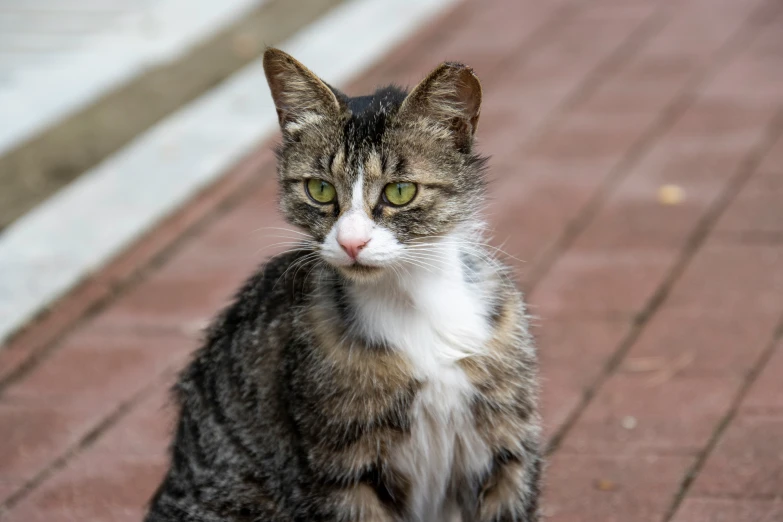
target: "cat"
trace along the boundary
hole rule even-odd
[[[408,93],[391,85],[371,95],[351,98],[325,83],[287,53],[271,48],[264,51],[263,64],[283,134],[278,154],[280,205],[287,221],[308,235],[299,247],[271,259],[242,286],[234,301],[208,328],[205,341],[173,389],[180,413],[171,448],[171,465],[149,508],[146,522],[299,521],[531,522],[539,519],[538,502],[542,463],[537,395],[537,359],[522,298],[482,235],[481,211],[485,194],[485,160],[473,150],[481,103],[481,85],[469,66],[444,62]]]

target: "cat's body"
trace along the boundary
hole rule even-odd
[[[439,69],[408,96],[396,89],[381,90],[373,97],[350,100],[328,88],[288,56],[275,50],[267,52],[267,73],[279,111],[284,138],[280,164],[283,210],[291,222],[307,230],[312,238],[302,248],[273,259],[246,283],[234,302],[211,326],[206,342],[176,386],[181,414],[173,447],[171,469],[152,502],[148,522],[196,521],[536,521],[540,465],[536,400],[536,360],[520,295],[483,243],[475,214],[483,187],[480,159],[469,152],[478,112],[465,128],[453,120],[444,132],[431,122],[421,85],[429,97],[447,80],[472,88],[470,69]]]

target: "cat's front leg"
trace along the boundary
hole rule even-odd
[[[381,501],[376,490],[372,485],[365,483],[359,483],[350,487],[335,493],[335,504],[336,520],[340,522],[397,522],[398,518],[396,518],[390,507]]]
[[[541,459],[537,452],[526,454],[524,458],[506,455],[495,460],[492,471],[484,484],[480,493],[475,520],[479,522],[535,522],[539,520],[538,499],[540,491]]]

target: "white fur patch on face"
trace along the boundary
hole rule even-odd
[[[328,262],[336,266],[349,266],[355,263],[373,267],[384,267],[396,261],[402,255],[404,248],[396,238],[392,232],[374,222],[366,213],[364,201],[364,176],[361,169],[352,189],[351,205],[340,217],[327,235],[321,247],[322,257]],[[342,245],[363,244],[356,258],[352,258]]]

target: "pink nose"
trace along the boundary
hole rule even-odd
[[[351,259],[355,260],[358,256],[360,251],[365,247],[369,240],[365,240],[360,238],[351,238],[339,239],[338,237],[338,241],[343,250],[349,255]]]

